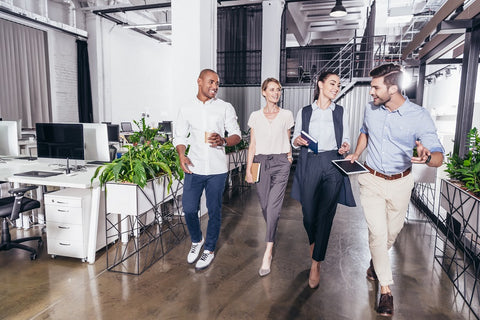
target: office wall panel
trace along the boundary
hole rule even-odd
[[[257,110],[264,105],[264,101],[261,95],[261,91],[260,87],[251,87],[244,86],[240,87],[220,87],[218,93],[217,97],[221,99],[231,103],[234,107],[236,111],[238,119],[239,124],[242,130],[248,130],[248,125],[247,125],[249,116],[253,111]]]
[[[53,31],[49,33],[48,41],[53,49],[49,55],[50,57],[51,69],[53,73],[51,77],[52,93],[55,103],[52,107],[52,122],[77,122],[79,118],[78,113],[78,100],[77,77],[77,63],[76,38],[61,32]]]

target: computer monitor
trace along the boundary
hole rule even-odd
[[[17,121],[0,121],[0,155],[7,156],[19,156],[18,132],[17,125]]]
[[[37,123],[36,126],[37,148],[38,158],[45,158],[68,159],[84,160],[84,145],[83,124],[51,123]]]
[[[103,161],[107,162],[110,161],[109,145],[108,140],[108,132],[106,124],[98,123],[83,123],[83,133],[85,149],[84,159],[88,161]]]
[[[133,130],[131,122],[121,122],[121,128],[122,132],[132,132]]]
[[[119,142],[119,125],[117,124],[107,124],[108,137],[108,141],[111,142]]]
[[[169,134],[173,133],[172,132],[172,121],[163,121],[158,123],[159,132]]]

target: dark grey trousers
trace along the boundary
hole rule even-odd
[[[285,191],[288,180],[291,165],[287,158],[287,154],[273,154],[271,155],[255,155],[254,160],[252,161],[261,163],[259,180],[256,185],[257,194],[259,198],[262,211],[267,227],[265,241],[268,242],[274,242],[276,231],[285,193]]]

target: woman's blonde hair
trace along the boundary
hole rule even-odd
[[[269,83],[272,82],[276,83],[281,89],[282,87],[279,81],[280,80],[275,79],[277,78],[270,77],[270,78],[265,79],[262,84],[262,87],[261,85],[262,92],[266,90]]]

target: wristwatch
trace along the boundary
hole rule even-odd
[[[224,142],[223,145],[223,147],[226,147],[227,146],[227,142],[226,138],[222,138]]]
[[[425,162],[425,164],[428,164],[431,160],[431,154],[429,154]]]

